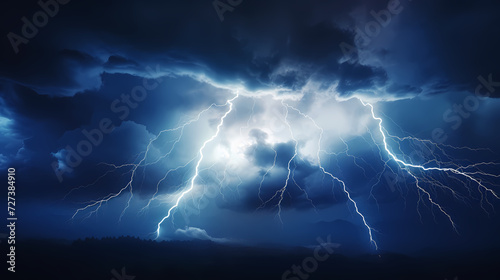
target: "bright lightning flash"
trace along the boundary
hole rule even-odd
[[[427,186],[442,188],[452,194],[455,198],[464,199],[455,189],[432,177],[435,172],[447,174],[450,180],[457,180],[457,177],[464,178],[466,182],[461,181],[464,186],[471,182],[477,186],[481,195],[481,207],[484,201],[493,206],[488,200],[488,194],[499,200],[500,196],[490,187],[496,185],[488,181],[487,178],[500,178],[500,175],[488,173],[478,168],[485,166],[493,166],[499,164],[492,162],[481,162],[462,166],[458,164],[446,153],[446,149],[466,149],[472,151],[479,150],[466,147],[460,148],[420,139],[410,136],[400,137],[391,135],[384,127],[382,118],[377,116],[373,105],[360,99],[361,105],[370,109],[370,119],[376,122],[381,143],[378,143],[376,134],[367,129],[370,138],[379,150],[379,155],[385,170],[395,171],[388,163],[392,161],[411,177],[419,195],[419,204],[424,198],[446,217],[456,231],[456,225],[452,217],[446,209],[438,203],[433,191]],[[88,202],[86,206],[76,210],[72,219],[81,212],[91,210],[87,217],[98,211],[102,205],[128,191],[129,195],[127,203],[120,216],[120,220],[128,208],[134,195],[134,185],[139,169],[156,164],[170,156],[183,138],[185,129],[202,118],[212,108],[227,108],[220,117],[214,133],[199,147],[197,155],[184,163],[168,170],[156,185],[156,190],[141,211],[148,209],[153,201],[168,197],[172,204],[168,209],[166,215],[158,222],[155,234],[157,240],[161,235],[161,227],[164,221],[170,218],[186,197],[195,191],[202,171],[201,166],[205,158],[207,146],[219,137],[227,119],[233,111],[240,94],[237,94],[222,104],[213,104],[198,113],[195,118],[177,127],[161,131],[149,142],[145,151],[139,154],[134,162],[120,165],[104,164],[114,169],[107,172],[91,184],[73,189],[70,193],[79,189],[96,185],[98,181],[115,170],[130,169],[125,173],[131,173],[128,182],[118,192],[109,194],[98,200]],[[276,175],[278,153],[272,143],[268,145],[274,152],[273,164],[262,171],[263,175],[256,185],[261,203],[259,210],[276,201],[277,218],[282,223],[283,201],[292,182],[305,196],[315,210],[316,208],[305,187],[301,187],[295,177],[298,160],[304,160],[301,148],[306,145],[297,135],[299,128],[289,119],[294,116],[298,117],[303,121],[314,126],[317,136],[307,135],[308,139],[315,140],[313,155],[314,164],[324,177],[330,178],[333,185],[339,185],[366,229],[371,243],[377,251],[378,245],[374,237],[375,229],[371,227],[347,186],[345,179],[342,179],[322,163],[322,157],[333,157],[343,153],[353,160],[354,165],[361,169],[366,178],[365,166],[374,169],[363,159],[351,154],[348,142],[340,138],[346,149],[339,153],[326,152],[323,145],[325,130],[314,118],[288,103],[287,99],[273,96],[273,102],[281,104],[282,122],[287,130],[287,135],[294,143],[293,154],[287,161],[283,185],[268,199],[263,198],[264,183],[267,177]],[[431,159],[422,164],[414,163],[402,150],[402,144],[406,141],[412,141],[425,147],[432,146],[441,154],[431,152]],[[169,175],[184,169],[188,169],[194,163],[194,172],[187,180],[182,182],[177,193],[169,195],[159,195],[160,185],[166,182]],[[169,149],[155,160],[147,162],[154,144],[163,134],[172,134],[177,133]],[[253,104],[246,126],[239,129],[240,136],[242,136],[242,129],[250,129],[250,122],[254,116],[257,96],[252,96]],[[221,180],[216,176],[220,186],[220,195],[224,198],[222,187],[227,175],[228,161],[225,161],[224,176]],[[225,160],[232,157],[229,151],[218,146]],[[377,174],[370,196],[374,198],[373,189],[380,181],[382,172]],[[239,183],[236,188],[244,182],[240,175],[234,175],[238,177]],[[362,138],[370,146],[369,140]],[[396,147],[391,147],[391,143],[396,143]],[[240,140],[239,149],[243,145]],[[214,164],[207,169],[213,168]]]
[[[207,144],[211,142],[218,136],[222,126],[223,126],[225,118],[230,114],[233,109],[233,101],[239,97],[238,93],[235,97],[227,101],[226,105],[229,104],[229,108],[223,116],[221,117],[220,122],[217,126],[216,133],[212,137],[205,141],[199,151],[199,158],[195,168],[195,172],[194,176],[190,179],[190,186],[180,194],[176,200],[176,203],[169,209],[167,214],[158,224],[157,231],[156,231],[158,239],[160,235],[160,229],[161,225],[165,220],[169,218],[173,210],[177,208],[183,197],[190,192],[195,188],[195,182],[199,175],[199,171],[200,165],[203,160],[204,155],[203,152]]]
[[[393,160],[415,180],[415,185],[419,192],[423,193],[428,200],[433,206],[437,207],[442,214],[445,215],[450,222],[454,230],[457,232],[456,225],[451,216],[442,206],[433,199],[429,191],[428,191],[421,186],[420,179],[412,170],[417,170],[425,172],[429,172],[436,171],[445,173],[449,173],[461,176],[477,184],[480,189],[481,194],[484,192],[489,193],[499,200],[500,198],[496,192],[489,188],[483,183],[482,179],[474,177],[475,174],[480,174],[492,177],[498,177],[498,175],[485,173],[480,171],[469,172],[463,171],[479,165],[495,165],[496,163],[489,162],[489,163],[484,162],[482,163],[466,166],[459,166],[455,168],[447,167],[441,167],[439,161],[436,160],[428,161],[433,163],[438,166],[428,166],[415,164],[403,160],[397,157],[390,149],[388,143],[388,137],[383,126],[383,120],[375,115],[374,108],[372,104],[364,102],[363,100],[359,99],[363,106],[370,108],[371,117],[378,122],[378,128],[381,135],[382,136],[383,148],[392,161]],[[426,140],[410,137],[412,140],[417,141],[430,143],[439,147],[439,145]],[[392,136],[397,140],[401,141],[409,137],[401,138]],[[448,187],[444,187],[454,193],[454,191]],[[438,186],[440,185],[434,182],[434,185]]]

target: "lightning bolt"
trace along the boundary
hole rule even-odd
[[[489,193],[499,200],[500,198],[497,193],[483,184],[483,181],[479,178],[473,176],[477,174],[494,177],[498,177],[497,175],[480,172],[471,172],[465,171],[472,167],[476,167],[480,165],[492,165],[496,163],[481,163],[465,166],[460,166],[453,164],[456,167],[441,167],[439,160],[431,160],[424,164],[423,165],[411,163],[401,159],[392,152],[387,142],[388,138],[392,137],[401,141],[409,139],[431,144],[440,149],[438,145],[428,140],[422,140],[417,138],[411,137],[400,138],[389,135],[384,128],[382,118],[376,116],[375,114],[373,105],[358,98],[362,105],[370,108],[371,117],[378,122],[378,129],[382,137],[383,148],[387,155],[414,179],[416,188],[425,195],[432,205],[438,208],[441,213],[449,220],[454,230],[457,231],[455,223],[450,214],[438,203],[433,199],[429,191],[423,188],[420,183],[420,179],[412,170],[424,172],[437,171],[460,176],[477,184],[481,194],[484,192]],[[478,149],[464,148],[459,148],[449,145],[447,146],[456,149],[466,149],[474,151]],[[433,163],[438,166],[424,166],[429,163]],[[456,194],[451,188],[444,186],[454,194]],[[434,181],[429,181],[439,186],[443,186],[445,185],[435,183]]]
[[[281,217],[281,212],[282,208],[281,204],[284,198],[284,193],[286,192],[290,178],[291,172],[292,172],[291,168],[291,164],[297,156],[298,142],[295,138],[293,134],[292,128],[290,124],[287,119],[289,112],[288,108],[282,100],[281,102],[285,109],[285,122],[289,129],[291,137],[294,142],[294,154],[289,160],[287,164],[287,175],[285,181],[284,186],[275,192],[275,194],[261,205],[258,209],[260,209],[273,200],[278,196],[278,202],[276,206],[278,209],[277,216],[282,225],[283,221]]]
[[[343,192],[345,193],[349,201],[351,202],[355,209],[355,212],[361,217],[362,221],[368,232],[370,241],[373,245],[377,251],[378,247],[377,243],[373,237],[373,233],[374,229],[370,226],[368,224],[364,215],[360,211],[356,201],[352,198],[350,193],[344,181],[339,178],[335,176],[324,168],[321,161],[321,155],[320,157],[324,129],[319,126],[313,118],[306,114],[302,112],[298,109],[290,105],[283,102],[286,107],[291,109],[295,111],[305,118],[312,122],[315,127],[320,131],[317,144],[318,145],[317,154],[316,153],[318,166],[322,173],[329,176],[332,180],[338,182],[342,187]]]
[[[259,185],[258,192],[258,196],[262,204],[264,202],[261,196],[262,188],[262,186],[264,182],[266,177],[275,167],[276,166],[277,152],[273,147],[271,147],[274,153],[273,163],[271,167],[267,169],[262,178]]]
[[[97,212],[103,204],[121,195],[129,189],[129,198],[125,207],[121,213],[119,220],[121,219],[128,208],[133,197],[133,189],[134,181],[138,168],[152,165],[167,157],[172,153],[176,146],[182,139],[185,128],[195,122],[199,121],[202,115],[214,107],[223,107],[227,105],[227,101],[225,104],[217,104],[213,103],[208,107],[198,113],[196,117],[174,128],[166,129],[161,131],[149,141],[145,151],[141,153],[142,155],[138,163],[127,163],[120,165],[105,163],[99,163],[101,164],[112,167],[113,169],[100,176],[97,180],[90,184],[85,186],[80,186],[71,190],[65,197],[66,197],[72,192],[76,190],[94,185],[100,180],[113,171],[128,167],[131,168],[127,173],[131,173],[129,180],[126,185],[121,188],[118,192],[109,194],[97,200],[91,201],[86,203],[87,205],[76,210],[71,219],[72,220],[81,212],[95,207],[88,215],[88,217]],[[147,159],[153,144],[164,134],[179,131],[179,135],[175,139],[169,151],[152,162],[147,162]],[[158,193],[161,182],[165,180],[170,173],[185,167],[195,160],[194,158],[185,164],[172,169],[168,170],[163,178],[157,183],[155,192],[147,204],[141,211],[143,211],[147,209]]]
[[[159,187],[161,183],[167,179],[168,175],[169,175],[173,172],[177,171],[180,169],[185,168],[190,164],[196,159],[196,158],[197,157],[193,158],[185,164],[168,170],[165,174],[158,182],[156,185],[156,189],[153,195],[146,205],[141,209],[141,213],[142,212],[149,208],[151,203],[156,197],[159,191]]]
[[[199,158],[196,164],[195,173],[192,177],[190,181],[190,186],[186,190],[182,191],[178,197],[177,196],[176,202],[168,211],[166,216],[162,218],[158,224],[156,233],[157,235],[156,239],[160,238],[160,229],[163,222],[170,217],[172,213],[179,205],[184,196],[191,192],[195,187],[195,182],[198,177],[200,165],[203,160],[204,156],[203,152],[208,143],[212,142],[218,136],[222,126],[223,126],[225,118],[230,114],[233,109],[233,101],[239,97],[239,94],[236,94],[236,96],[226,102],[225,105],[229,105],[229,108],[221,118],[219,123],[217,126],[215,134],[204,142],[199,151]]]

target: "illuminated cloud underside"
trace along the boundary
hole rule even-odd
[[[364,170],[360,163],[367,160],[349,153],[349,143],[345,139],[360,137],[371,139],[379,150],[379,160],[383,167],[377,175],[378,180],[372,188],[381,182],[382,173],[388,170],[396,173],[395,168],[401,169],[411,177],[411,182],[419,196],[417,210],[420,215],[420,207],[425,201],[448,219],[456,231],[456,226],[452,216],[433,195],[436,188],[444,190],[457,199],[463,198],[461,191],[441,180],[442,176],[447,176],[452,180],[456,180],[455,175],[460,177],[466,192],[479,192],[481,196],[481,207],[485,201],[492,207],[488,197],[500,198],[488,180],[499,176],[482,170],[486,166],[497,165],[492,162],[481,162],[464,166],[455,164],[447,152],[462,149],[472,149],[439,144],[407,135],[399,137],[391,135],[384,127],[382,118],[378,117],[373,105],[356,98],[342,101],[321,95],[313,100],[305,102],[303,96],[268,93],[250,94],[245,91],[229,97],[225,103],[211,105],[183,124],[174,128],[167,128],[150,140],[146,150],[133,162],[118,165],[107,163],[111,170],[102,175],[100,179],[112,171],[124,169],[129,181],[117,192],[91,202],[76,211],[72,218],[88,210],[87,217],[97,212],[104,203],[123,195],[128,195],[127,203],[120,216],[122,218],[134,197],[138,169],[164,163],[177,148],[177,144],[187,140],[184,131],[197,124],[206,127],[202,134],[198,127],[199,137],[205,139],[198,146],[198,152],[183,164],[165,169],[164,176],[156,183],[154,193],[144,206],[141,212],[148,210],[153,205],[166,209],[166,215],[159,219],[158,226],[154,234],[157,239],[162,237],[162,224],[169,218],[173,219],[178,207],[189,200],[198,200],[205,195],[204,184],[218,184],[221,197],[229,188],[238,191],[238,187],[246,180],[250,181],[259,176],[259,183],[255,184],[255,195],[259,197],[261,204],[256,210],[268,209],[275,212],[279,222],[284,223],[281,214],[284,209],[283,201],[290,188],[298,188],[314,209],[314,201],[304,186],[300,186],[295,179],[295,169],[299,161],[307,162],[318,171],[317,175],[329,177],[332,185],[341,189],[365,228],[373,248],[378,249],[375,233],[361,206],[351,194],[349,186],[341,176],[322,162],[343,153],[351,158],[354,164]],[[433,149],[432,156],[422,163],[413,163],[400,146],[408,141],[421,144],[418,149]],[[262,167],[257,166],[248,155],[248,149],[256,145],[261,145],[274,151],[273,163]],[[295,151],[287,161],[285,170],[281,173],[277,165],[277,152],[275,148],[278,144],[292,142]],[[264,183],[272,175],[283,176],[283,183],[269,197],[263,197]],[[181,184],[176,186],[168,185],[168,175],[192,166],[191,175]],[[152,149],[161,141],[162,136],[175,133],[170,146],[159,153],[153,153]],[[212,170],[218,175],[214,177],[202,177],[201,172]],[[442,160],[443,155],[448,158],[447,162]]]

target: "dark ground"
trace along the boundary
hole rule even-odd
[[[313,249],[303,248],[263,248],[223,245],[207,241],[188,241],[162,242],[148,241],[127,237],[118,238],[78,240],[74,242],[46,240],[19,240],[16,255],[16,273],[10,273],[0,279],[38,279],[93,280],[103,279],[107,280],[202,279],[229,279],[233,280],[246,279],[278,279],[300,280],[299,276],[291,274],[283,278],[283,273],[294,265],[301,265],[304,259],[314,256]],[[463,253],[446,256],[410,257],[396,254],[386,253],[379,255],[346,256],[333,254],[324,261],[319,261],[317,270],[303,275],[304,279],[361,279],[365,280],[416,279],[463,280],[467,279],[484,280],[500,280],[500,250],[493,250],[488,252]],[[2,253],[6,250],[6,242],[2,242]],[[327,253],[322,249],[321,256]],[[121,268],[125,268],[124,275]]]

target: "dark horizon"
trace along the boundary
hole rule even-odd
[[[326,277],[338,279],[359,279],[368,277],[372,279],[481,279],[486,280],[498,278],[499,274],[495,266],[498,262],[495,259],[500,250],[491,250],[483,252],[470,252],[444,257],[438,254],[414,257],[386,252],[376,255],[364,254],[345,257],[334,249],[330,253],[323,248],[319,251],[325,258],[317,261],[316,270],[309,272],[307,261],[315,255],[315,248],[293,247],[269,247],[241,246],[218,244],[212,241],[147,241],[129,237],[98,239],[91,238],[67,243],[51,241],[32,240],[26,241],[20,247],[27,254],[19,260],[32,264],[31,270],[23,270],[18,274],[24,277],[31,277],[42,274],[51,279],[65,279],[66,275],[72,275],[72,279],[106,279],[113,276],[120,278],[133,277],[149,280],[162,275],[168,275],[168,279],[234,279],[234,275],[239,275],[239,279],[294,279],[292,273],[294,267],[300,267],[297,274],[310,279],[322,279]],[[43,256],[57,261],[49,264],[37,262]],[[79,273],[73,274],[76,269]]]

